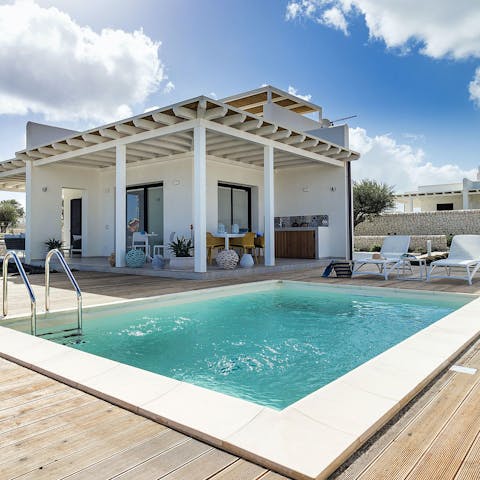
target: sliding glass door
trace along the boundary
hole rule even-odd
[[[226,230],[230,232],[233,224],[238,224],[239,228],[244,231],[251,231],[251,189],[248,187],[219,183],[218,188],[218,223],[225,224]]]
[[[126,223],[127,249],[130,249],[132,244],[133,232],[146,232],[153,235],[149,237],[149,245],[163,244],[163,184],[156,184],[154,185],[147,185],[131,187],[127,187],[127,216]]]

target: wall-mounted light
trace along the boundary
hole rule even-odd
[[[306,193],[310,191],[309,186],[304,186],[302,189],[302,191]]]
[[[43,186],[42,188],[42,192],[47,192],[48,188],[47,186]]]
[[[173,185],[177,186],[180,185],[180,180],[178,179],[174,179],[173,181]]]
[[[331,192],[335,192],[336,191],[336,187],[335,186],[331,186],[330,189]]]

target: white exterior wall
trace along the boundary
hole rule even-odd
[[[462,194],[454,195],[437,195],[416,197],[405,197],[396,201],[405,205],[405,212],[408,213],[411,200],[413,198],[413,207],[414,211],[428,212],[429,211],[437,211],[437,204],[444,203],[453,203],[454,210],[459,210],[463,209],[463,199]],[[470,208],[478,208],[473,206],[475,197],[471,195],[469,196],[470,202]]]
[[[345,168],[322,165],[293,169],[278,170],[275,177],[275,216],[287,216],[325,214],[329,215],[329,236],[331,244],[331,256],[345,257],[347,253],[347,197],[345,177]],[[333,192],[330,187],[336,188]]]
[[[78,168],[66,165],[55,164],[47,166],[32,168],[31,215],[32,259],[45,258],[44,242],[50,237],[61,238],[62,233],[61,210],[62,188],[82,189],[83,229],[82,241],[85,256],[109,256],[114,249],[115,221],[114,216],[115,194],[115,168],[100,170]],[[346,210],[345,169],[326,165],[320,165],[294,169],[280,170],[275,173],[275,216],[329,214],[331,242],[335,246],[331,255],[346,256]],[[171,232],[189,237],[193,215],[192,194],[193,156],[189,155],[172,161],[127,166],[127,186],[164,182],[164,240],[167,241]],[[237,184],[252,187],[252,231],[264,231],[264,205],[263,168],[239,164],[235,165],[212,157],[207,157],[207,231],[215,232],[218,224],[218,193],[217,184],[221,182]],[[48,191],[41,191],[45,185]],[[335,187],[335,191],[331,191],[330,187]],[[304,192],[305,186],[310,191]]]
[[[300,114],[296,113],[272,103],[266,103],[263,107],[263,116],[266,121],[274,123],[293,130],[305,132],[311,130],[315,130],[320,128],[319,122]],[[321,117],[321,112],[319,114]]]
[[[469,194],[469,209],[480,209],[480,194]]]
[[[193,155],[169,162],[151,163],[147,165],[127,166],[127,186],[139,185],[163,182],[164,190],[164,241],[168,241],[171,232],[190,237],[190,226],[193,221],[193,184],[192,180],[193,170]],[[252,187],[252,229],[263,229],[263,202],[259,202],[263,194],[263,174],[262,169],[239,165],[221,163],[213,157],[208,156],[207,161],[207,231],[213,232],[217,230],[218,222],[218,182],[234,183]],[[102,222],[103,228],[102,255],[109,255],[113,249],[114,235],[114,170],[110,170],[102,174],[101,182],[103,195]]]
[[[92,173],[92,169],[86,169],[54,164],[40,167],[32,166],[31,199],[29,203],[30,211],[31,259],[37,259],[44,258],[46,253],[44,242],[50,238],[62,239],[62,188],[84,189],[82,204],[83,214],[82,222],[83,226],[82,244],[85,256],[93,256],[102,255],[99,247],[101,240],[100,215],[88,215],[90,205],[94,206],[100,204],[99,191],[99,175]],[[42,191],[46,187],[46,192]]]

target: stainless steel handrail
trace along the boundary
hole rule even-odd
[[[8,269],[9,259],[13,258],[19,273],[27,289],[30,298],[31,306],[31,331],[32,335],[36,335],[36,298],[30,283],[27,277],[22,264],[15,251],[7,251],[3,260],[3,315],[7,317],[8,311]]]
[[[77,326],[79,330],[82,330],[82,293],[77,282],[72,273],[61,252],[57,249],[52,249],[47,254],[45,262],[45,308],[47,312],[49,311],[50,301],[50,260],[55,255],[62,266],[76,292],[77,298]]]

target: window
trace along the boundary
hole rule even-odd
[[[218,223],[224,224],[228,232],[233,224],[238,224],[240,229],[247,231],[251,231],[251,189],[248,187],[219,183],[218,186]]]
[[[439,203],[441,204],[437,204],[437,211],[442,211],[451,210],[455,209],[453,207],[453,203]]]
[[[154,184],[152,185],[146,185],[131,187],[127,187],[127,217],[126,221],[127,247],[132,244],[132,234],[136,231],[140,232],[144,231],[156,234],[149,239],[150,245],[159,244],[163,244],[163,184]]]

